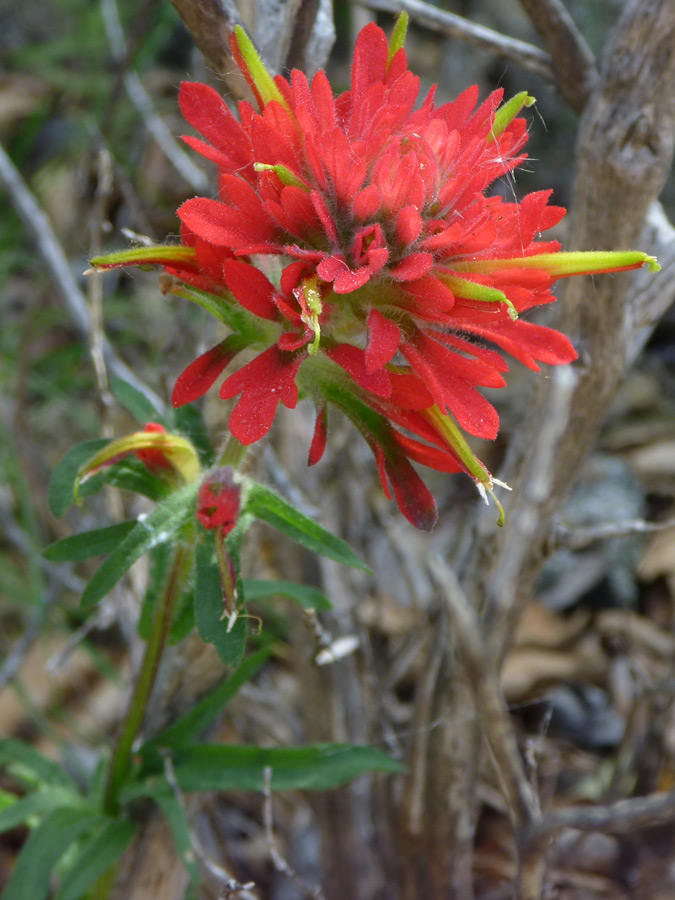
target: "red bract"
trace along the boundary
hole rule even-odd
[[[212,473],[199,489],[196,516],[200,524],[207,530],[218,529],[221,536],[226,536],[233,528],[236,523],[239,511],[240,499],[240,487],[234,483],[231,468],[221,468]]]
[[[501,106],[501,89],[477,106],[478,88],[470,87],[452,102],[434,105],[434,88],[418,102],[419,80],[408,70],[402,44],[406,17],[400,16],[390,45],[374,23],[364,28],[356,40],[350,89],[335,99],[323,71],[309,82],[300,71],[271,79],[242,29],[234,30],[232,51],[258,102],[258,111],[243,101],[236,119],[216,92],[203,84],[183,83],[178,98],[184,117],[205,139],[187,137],[185,142],[218,166],[218,199],[193,198],[179,207],[183,244],[195,253],[166,262],[165,269],[184,283],[234,301],[261,330],[240,344],[214,347],[187,368],[174,394],[174,403],[186,402],[205,392],[243,346],[261,346],[261,353],[228,377],[219,390],[224,399],[240,395],[228,422],[231,433],[245,446],[268,432],[279,403],[294,408],[299,387],[314,398],[319,414],[309,462],[316,463],[326,442],[326,402],[338,407],[355,422],[373,450],[385,492],[390,481],[400,510],[418,527],[431,528],[436,507],[409,460],[443,471],[464,471],[489,492],[493,480],[462,438],[460,428],[476,437],[494,439],[499,416],[478,388],[503,386],[507,364],[492,344],[532,369],[572,361],[577,355],[568,340],[556,331],[520,320],[519,314],[553,300],[552,281],[570,274],[636,268],[650,259],[640,252],[561,254],[558,242],[538,239],[563,218],[564,209],[549,205],[551,191],[532,193],[516,203],[484,194],[491,184],[523,161],[527,125],[517,112],[532,100],[524,93]]]
[[[135,455],[143,462],[150,471],[161,472],[164,470],[172,470],[174,467],[170,459],[161,450],[155,449],[141,449],[136,451]],[[143,432],[148,433],[165,434],[166,430],[160,423],[147,422],[143,428]]]

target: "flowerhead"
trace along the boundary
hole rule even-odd
[[[241,491],[239,486],[234,483],[232,469],[225,467],[216,470],[203,482],[199,489],[196,514],[196,518],[206,530],[219,529],[219,533],[224,537],[234,528],[239,512]]]
[[[317,423],[309,455],[310,465],[319,460],[326,442],[327,406],[337,407],[356,424],[373,451],[384,491],[391,489],[403,514],[418,527],[430,528],[437,517],[434,502],[411,462],[448,472],[463,471],[490,492],[493,479],[469,448],[463,433],[493,440],[498,433],[498,413],[478,389],[503,386],[507,354],[530,368],[571,362],[577,354],[563,334],[521,319],[528,310],[553,301],[552,283],[566,275],[637,268],[650,259],[640,252],[563,254],[557,242],[539,237],[562,219],[565,210],[549,204],[551,191],[535,192],[516,203],[488,193],[491,185],[525,160],[526,122],[517,113],[532,101],[524,93],[503,104],[500,90],[478,104],[478,88],[468,88],[452,102],[435,105],[434,88],[420,99],[418,79],[408,70],[403,43],[406,19],[400,16],[390,42],[373,23],[362,30],[355,45],[350,89],[335,98],[323,71],[310,81],[295,69],[288,79],[268,75],[244,31],[237,29],[231,40],[233,54],[256,98],[258,109],[242,101],[237,119],[216,92],[203,84],[182,84],[179,101],[184,117],[202,135],[184,140],[218,167],[218,198],[191,198],[179,208],[182,245],[115,255],[93,262],[104,267],[139,261],[161,263],[170,278],[166,288],[197,301],[230,325],[233,333],[193,362],[178,379],[172,399],[177,406],[206,392],[245,347],[257,350],[257,355],[228,374],[220,388],[221,398],[238,397],[228,422],[229,431],[245,446],[258,440],[269,431],[279,403],[294,408],[300,391],[315,400]]]

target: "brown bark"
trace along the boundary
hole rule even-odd
[[[675,6],[668,0],[633,0],[624,11],[603,57],[599,85],[583,116],[577,150],[577,177],[568,226],[571,250],[641,247],[647,213],[658,196],[672,164],[675,134]],[[569,404],[569,418],[561,434],[552,463],[548,493],[535,510],[531,529],[532,543],[524,550],[518,543],[520,538],[514,530],[506,529],[489,577],[481,582],[489,596],[488,615],[500,635],[501,648],[507,647],[511,630],[545,554],[551,520],[572,485],[584,459],[589,455],[631,354],[635,296],[631,289],[631,274],[570,279],[558,308],[558,326],[578,348],[579,360],[574,366],[577,382]],[[542,417],[554,404],[556,378],[543,382],[511,454],[509,480],[515,489],[508,513],[512,521],[527,502],[527,485],[537,464]],[[505,595],[503,569],[511,556],[523,552],[522,564],[512,591],[513,603]],[[662,288],[672,294],[672,282]],[[506,629],[496,624],[506,620]]]

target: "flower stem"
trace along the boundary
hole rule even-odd
[[[223,467],[228,466],[235,470],[239,468],[249,448],[243,445],[233,436],[228,434],[225,444],[218,457],[217,465]]]
[[[180,542],[175,548],[162,593],[157,603],[144,656],[135,686],[132,693],[111,760],[103,801],[103,811],[110,816],[118,812],[118,796],[129,767],[133,744],[145,714],[147,705],[155,680],[161,657],[168,635],[173,613],[192,560],[192,549]]]

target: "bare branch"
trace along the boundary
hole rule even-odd
[[[675,791],[653,794],[647,797],[637,797],[621,800],[609,805],[599,806],[577,806],[556,810],[546,815],[534,825],[528,836],[528,840],[532,842],[554,833],[563,828],[571,828],[583,831],[600,831],[614,835],[630,834],[638,829],[650,828],[672,822],[675,818]]]
[[[101,9],[107,37],[115,62],[124,67],[123,82],[129,98],[141,116],[146,126],[159,146],[176,170],[195,191],[200,192],[207,190],[209,181],[206,175],[181,148],[155,109],[153,103],[142,84],[136,72],[126,67],[127,61],[127,48],[115,0],[101,0]]]
[[[457,654],[465,669],[485,734],[494,759],[495,769],[516,830],[529,827],[539,820],[539,810],[537,800],[528,781],[515,734],[499,684],[495,660],[483,638],[479,619],[463,591],[454,573],[437,555],[430,559],[430,568],[447,603]]]
[[[569,427],[572,400],[578,379],[573,366],[558,367],[552,374],[548,382],[549,392],[548,403],[539,418],[526,479],[522,485],[514,508],[509,510],[508,527],[504,536],[502,548],[494,568],[494,576],[487,585],[487,597],[485,619],[486,633],[490,636],[495,654],[501,659],[526,597],[519,592],[520,575],[525,561],[529,556],[540,526],[541,512],[548,499],[560,442]]]
[[[254,882],[241,883],[232,878],[227,871],[209,857],[203,848],[192,828],[189,828],[190,841],[195,858],[202,868],[206,870],[217,883],[221,891],[221,897],[225,900],[236,897],[246,900],[257,900],[251,892],[255,887]],[[174,797],[187,821],[188,817],[183,795],[179,786],[170,753],[166,751],[161,751],[164,765],[164,775]]]
[[[0,144],[0,181],[6,190],[30,237],[36,246],[70,317],[77,331],[89,342],[91,333],[91,322],[86,300],[75,281],[67,260],[44,211],[40,208],[27,185],[2,146]],[[117,376],[133,386],[148,398],[158,411],[164,411],[164,403],[152,389],[143,383],[119,357],[108,343],[103,341],[103,353],[107,367]]]
[[[596,541],[628,536],[634,534],[646,534],[660,531],[675,527],[675,517],[661,522],[651,522],[639,519],[600,523],[586,527],[569,527],[562,523],[557,524],[554,534],[555,546],[563,546],[575,550],[582,549]]]
[[[551,58],[546,52],[535,46],[519,40],[505,36],[496,31],[470,21],[460,16],[447,12],[420,0],[354,0],[359,4],[370,8],[398,14],[402,10],[406,11],[415,22],[430,29],[467,42],[500,57],[511,61],[552,81],[554,77]]]
[[[560,308],[558,327],[571,338],[581,356],[577,365],[565,369],[576,376],[576,383],[564,398],[569,426],[561,429],[554,454],[548,454],[548,491],[533,504],[530,487],[542,468],[541,446],[542,424],[561,401],[561,369],[545,382],[511,448],[507,479],[514,481],[514,497],[506,512],[511,521],[506,533],[495,539],[503,545],[500,552],[491,547],[490,576],[485,575],[477,558],[478,582],[489,580],[489,603],[503,612],[491,621],[495,641],[506,647],[520,606],[527,600],[534,576],[546,552],[552,517],[568,492],[591,448],[635,347],[636,317],[647,310],[664,309],[657,292],[674,295],[673,276],[662,272],[653,277],[648,301],[633,301],[630,275],[569,279]],[[645,221],[657,218],[653,206],[671,167],[675,142],[675,95],[671,87],[675,78],[675,6],[668,0],[630,0],[615,30],[602,65],[601,83],[585,110],[578,152],[579,172],[569,227],[573,247],[579,249],[640,247]],[[661,215],[658,233],[668,236],[672,231]],[[529,538],[525,544],[514,535],[524,526]],[[639,285],[644,285],[642,273],[637,273]],[[668,246],[671,263],[673,259],[671,240]]]
[[[308,885],[301,879],[279,851],[274,834],[271,789],[272,767],[266,766],[264,770],[263,798],[264,796],[263,816],[268,849],[275,869],[295,886],[300,893],[311,900],[326,900],[322,888],[318,885]]]
[[[218,77],[225,79],[233,64],[228,45],[229,37],[236,25],[245,26],[235,5],[231,0],[170,0],[188,30],[195,44],[204,57],[208,65]]]
[[[598,76],[592,52],[560,0],[520,0],[534,26],[546,45],[551,55],[553,72],[556,86],[569,105],[578,112],[582,111],[588,99],[595,88]]]

